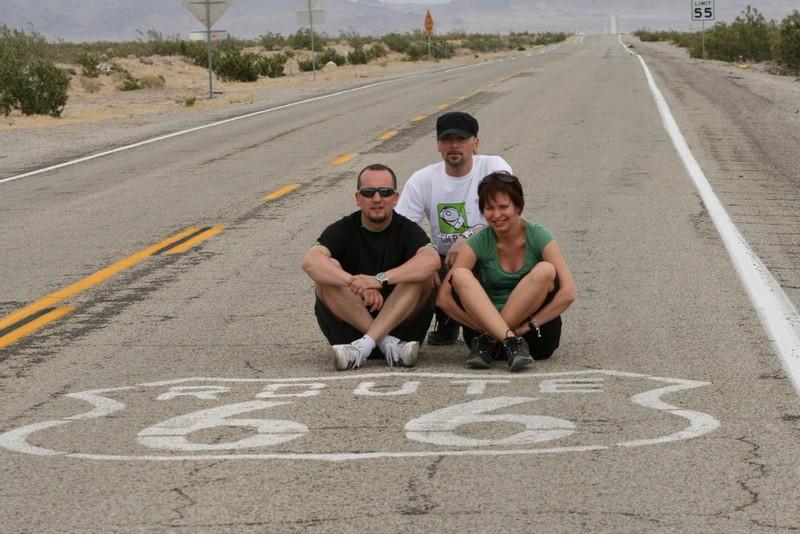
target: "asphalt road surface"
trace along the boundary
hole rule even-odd
[[[438,74],[418,76],[285,108],[0,185],[0,343],[0,474],[0,530],[6,532],[132,531],[137,532],[397,532],[780,532],[800,529],[800,403],[787,372],[661,119],[641,64],[614,36],[592,36],[539,53]],[[404,179],[416,168],[436,160],[434,123],[442,109],[469,111],[480,120],[481,153],[504,155],[524,182],[527,218],[552,228],[577,280],[578,299],[565,315],[562,343],[554,357],[514,376],[502,365],[481,373],[464,368],[465,347],[426,347],[415,370],[391,370],[378,360],[357,371],[334,372],[312,312],[313,286],[300,268],[302,255],[328,223],[354,210],[355,172],[370,162],[386,162]],[[790,303],[800,303],[798,123],[722,72],[638,46],[709,182],[741,232],[775,276]]]

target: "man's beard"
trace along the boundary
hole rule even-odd
[[[448,153],[445,158],[446,163],[451,167],[457,168],[461,167],[465,163],[466,159],[461,153]],[[455,157],[458,159],[454,161]]]
[[[371,211],[368,212],[367,216],[368,220],[374,223],[381,223],[385,221],[387,217],[387,213],[385,210],[379,214],[375,214]]]

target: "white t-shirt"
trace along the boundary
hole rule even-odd
[[[433,243],[440,255],[445,255],[451,246],[464,231],[485,226],[485,221],[478,207],[477,187],[480,180],[491,172],[504,171],[512,173],[510,165],[500,156],[474,155],[471,173],[461,177],[450,176],[446,173],[444,161],[427,166],[415,172],[406,182],[395,210],[402,215],[418,223],[426,216],[430,224]]]

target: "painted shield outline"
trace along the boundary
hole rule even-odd
[[[395,372],[339,375],[310,378],[267,378],[251,379],[196,377],[144,383],[138,385],[91,390],[68,394],[64,396],[88,402],[93,406],[90,411],[60,419],[31,424],[0,434],[0,446],[12,451],[39,456],[56,456],[80,459],[114,461],[176,461],[195,460],[204,461],[227,460],[307,460],[332,462],[373,459],[460,456],[491,456],[549,454],[606,450],[618,447],[629,448],[692,439],[713,431],[721,425],[718,420],[706,413],[681,408],[661,400],[664,395],[709,385],[710,382],[653,376],[613,370],[588,370],[550,373],[528,374],[522,376],[411,372]],[[159,387],[201,382],[230,383],[302,383],[310,381],[329,381],[360,380],[392,377],[415,378],[489,380],[501,378],[515,381],[529,379],[579,377],[588,375],[599,375],[650,380],[666,385],[633,395],[628,399],[633,403],[687,420],[687,426],[671,434],[650,438],[619,442],[612,445],[596,445],[522,449],[502,449],[377,452],[355,453],[251,453],[160,455],[124,455],[80,453],[54,450],[30,445],[27,440],[33,433],[74,422],[105,417],[124,409],[127,404],[104,395],[141,388]]]

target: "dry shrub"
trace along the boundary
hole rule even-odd
[[[146,89],[164,89],[166,84],[165,78],[161,75],[145,75],[140,78],[139,82],[142,87]]]
[[[79,79],[80,86],[88,93],[94,93],[99,92],[102,87],[102,83],[100,79],[96,78],[92,78],[81,76]]]

